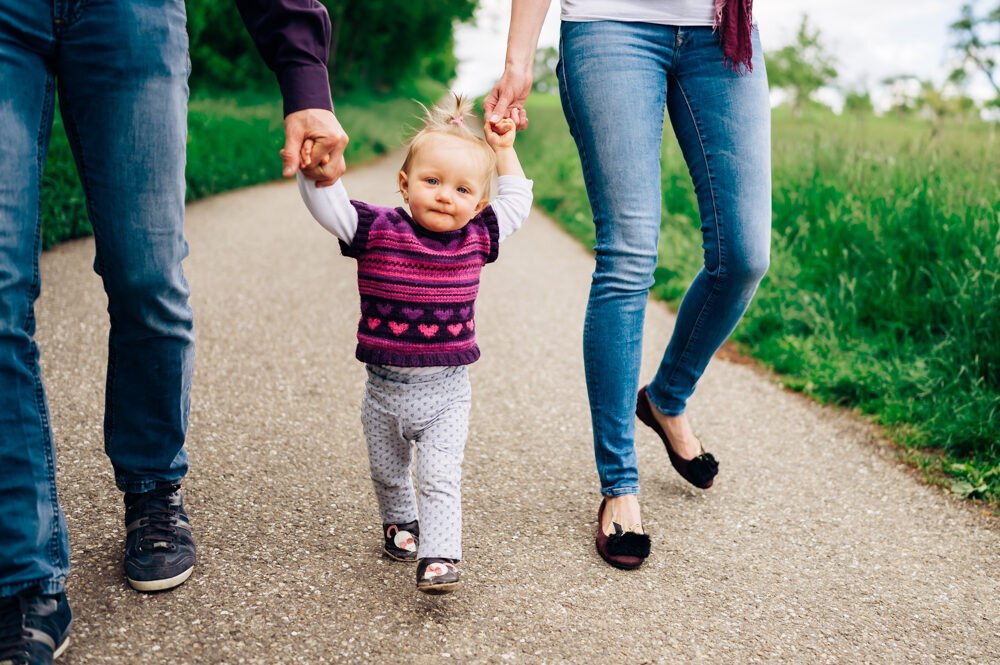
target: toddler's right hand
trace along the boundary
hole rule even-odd
[[[299,162],[303,165],[300,169],[309,179],[314,181],[314,186],[317,188],[327,187],[333,185],[338,178],[331,179],[327,174],[327,170],[332,168],[330,154],[324,155],[317,164],[312,163],[312,152],[316,142],[312,139],[306,139],[303,143]]]
[[[516,120],[512,118],[504,118],[494,123],[487,121],[484,126],[484,131],[487,141],[494,151],[501,149],[514,147],[513,146],[516,135]],[[517,109],[513,109],[512,113],[517,111]]]

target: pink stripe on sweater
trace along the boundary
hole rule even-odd
[[[359,331],[357,337],[360,341],[364,341],[372,348],[379,348],[397,351],[436,352],[449,352],[465,350],[475,345],[475,338],[454,342],[448,342],[430,341],[426,344],[399,342],[394,342],[381,338],[363,334]]]
[[[446,270],[442,270],[441,261],[424,261],[416,258],[389,253],[371,252],[358,260],[360,266],[367,267],[383,266],[396,268],[403,271],[418,271],[432,269],[436,272],[479,271],[483,268],[484,264],[480,256],[470,257],[464,260],[457,260],[448,266]]]
[[[490,246],[489,236],[482,235],[470,236],[456,248],[433,249],[419,243],[416,238],[410,237],[397,233],[373,229],[369,234],[369,243],[375,240],[379,241],[377,247],[381,249],[398,249],[406,251],[412,251],[428,255],[437,255],[451,257],[463,253],[488,253]]]
[[[445,290],[437,288],[427,288],[394,284],[383,286],[379,283],[359,279],[358,286],[361,295],[375,296],[393,300],[398,300],[402,299],[423,302],[443,302],[470,301],[474,300],[478,293],[478,284],[464,288],[457,288]]]
[[[401,282],[417,282],[432,283],[444,285],[454,285],[459,289],[467,283],[477,282],[478,271],[466,271],[462,273],[443,274],[439,271],[425,273],[413,272],[403,273],[399,271],[367,269],[358,273],[359,280],[400,283]]]

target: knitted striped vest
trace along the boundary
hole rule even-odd
[[[482,267],[498,258],[499,230],[494,210],[489,205],[461,229],[445,232],[428,231],[415,223],[403,208],[383,208],[352,200],[359,217],[358,229],[350,245],[340,242],[343,255],[357,259],[361,314],[358,327],[356,357],[366,363],[407,367],[450,366],[470,364],[479,358],[480,352],[475,340],[474,306]]]

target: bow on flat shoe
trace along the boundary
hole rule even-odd
[[[650,554],[651,542],[649,534],[642,534],[632,531],[625,531],[619,523],[613,523],[615,533],[609,535],[604,533],[603,525],[603,513],[607,501],[602,500],[598,513],[597,523],[596,548],[601,557],[612,566],[623,569],[634,569],[639,567]]]

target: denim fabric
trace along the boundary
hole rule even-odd
[[[183,234],[188,57],[183,0],[0,0],[0,162],[0,469],[0,597],[40,582],[52,593],[62,586],[68,570],[68,540],[56,493],[53,440],[34,340],[34,303],[40,291],[40,183],[50,135],[56,89],[67,133],[84,187],[96,242],[95,270],[101,275],[108,298],[111,327],[106,391],[105,444],[120,489],[137,493],[182,478],[188,469],[183,443],[187,426],[194,344],[193,319],[181,263],[188,250]]]
[[[596,262],[584,327],[584,356],[598,471],[604,496],[638,493],[639,479],[634,448],[636,394],[638,389],[645,307],[656,264],[662,203],[660,169],[663,122],[665,108],[690,172],[698,200],[705,262],[683,299],[673,334],[649,391],[652,402],[666,415],[680,415],[711,357],[738,323],[768,266],[770,231],[770,115],[767,80],[758,34],[753,33],[753,72],[741,76],[724,67],[721,43],[710,27],[688,27],[606,21],[562,24],[558,74],[564,112],[579,152],[596,230]]]

